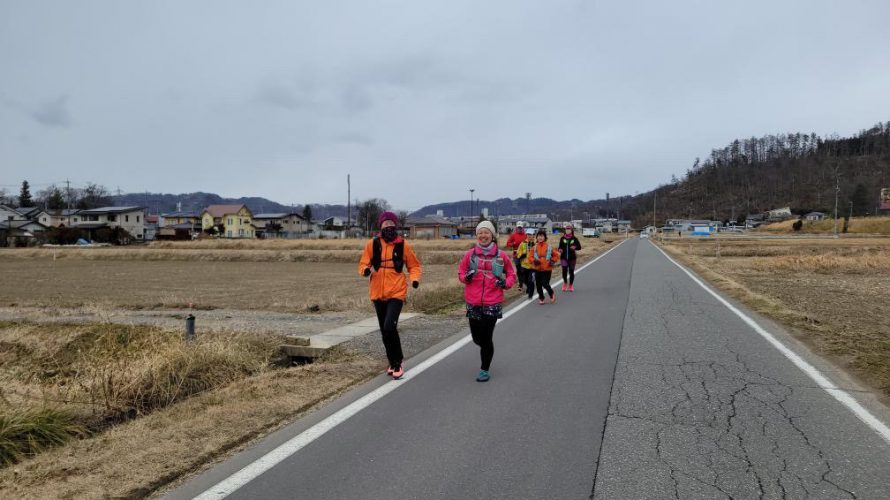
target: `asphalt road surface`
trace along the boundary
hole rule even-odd
[[[501,321],[495,331],[495,354],[489,383],[474,382],[479,366],[478,347],[467,344],[410,379],[392,383],[379,378],[172,492],[170,498],[212,497],[282,499],[527,499],[629,499],[890,498],[890,443],[872,426],[867,425],[759,334],[645,240],[630,239],[576,275],[575,293],[558,293],[556,305],[531,303]],[[375,389],[399,386],[240,486],[226,489],[225,479],[279,445]],[[830,373],[837,385],[858,398],[868,396]],[[774,325],[752,315],[784,342],[792,342]],[[886,425],[886,409],[872,404],[871,412]]]

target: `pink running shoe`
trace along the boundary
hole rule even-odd
[[[394,380],[398,380],[402,378],[404,374],[405,371],[403,365],[399,365],[392,373],[392,376]]]
[[[568,291],[570,292],[574,292],[575,291],[573,285],[574,284],[570,284],[568,287]]]
[[[390,367],[387,368],[386,373],[387,375],[392,376],[393,372],[394,372],[394,368],[390,366]]]
[[[550,297],[550,303],[552,304],[556,302],[556,296],[555,294]]]
[[[565,283],[563,283],[562,287],[562,291],[564,292],[568,289],[568,285]]]
[[[545,304],[545,300],[543,299],[541,299],[538,301],[539,305],[543,305]]]

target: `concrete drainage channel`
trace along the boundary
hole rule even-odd
[[[355,323],[314,335],[308,336],[289,336],[291,343],[281,346],[281,351],[297,363],[307,363],[323,355],[331,348],[359,336],[379,330],[379,325],[376,317],[370,317]],[[399,324],[419,315],[417,313],[404,313],[400,315]]]

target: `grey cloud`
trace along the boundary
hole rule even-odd
[[[339,134],[334,137],[335,141],[340,143],[364,145],[372,145],[374,142],[373,138],[369,135],[358,132],[348,132]]]
[[[68,95],[63,95],[43,103],[35,110],[30,113],[31,117],[39,123],[45,126],[50,127],[68,128],[71,124],[71,118],[67,107],[68,99]]]
[[[352,113],[357,113],[368,109],[373,106],[373,100],[368,90],[360,85],[350,84],[341,92],[341,103],[346,111]]]
[[[276,108],[283,108],[289,110],[294,110],[305,106],[311,103],[311,100],[297,94],[296,89],[280,84],[269,84],[261,87],[257,92],[255,96],[255,101],[264,105]]]

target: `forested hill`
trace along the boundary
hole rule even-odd
[[[696,159],[681,180],[675,178],[651,191],[634,196],[620,196],[609,199],[556,201],[548,198],[522,198],[475,202],[474,213],[479,214],[479,207],[488,207],[490,214],[546,213],[556,220],[611,216],[633,220],[636,228],[653,222],[653,201],[657,224],[662,225],[667,218],[684,218],[724,220],[743,220],[746,215],[788,206],[796,213],[815,211],[833,213],[836,185],[839,189],[838,203],[840,215],[848,214],[851,207],[854,215],[875,214],[881,187],[890,187],[890,120],[847,138],[832,136],[825,139],[814,134],[791,133],[739,139],[722,148],[713,150],[705,160]],[[446,216],[467,215],[470,209],[469,200],[425,206],[414,214],[426,216],[442,209]]]
[[[705,161],[697,159],[682,179],[629,199],[625,206],[627,216],[643,223],[652,221],[653,199],[657,195],[657,220],[660,225],[666,218],[683,217],[720,220],[739,219],[745,215],[788,206],[795,213],[814,211],[833,213],[837,188],[839,215],[848,214],[852,206],[853,215],[867,215],[876,213],[881,187],[890,187],[890,120],[847,138],[836,137],[822,138],[814,134],[791,133],[736,140],[721,149],[714,149]]]

